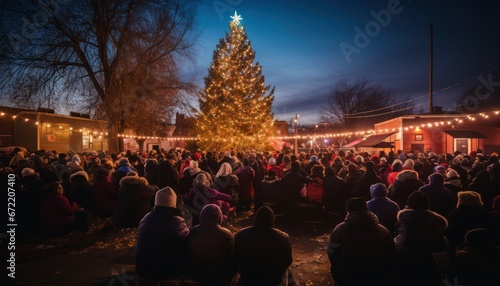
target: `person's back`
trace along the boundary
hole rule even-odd
[[[137,275],[141,278],[151,280],[162,280],[179,278],[183,277],[186,271],[187,263],[187,255],[185,242],[185,238],[189,232],[188,227],[182,216],[182,214],[176,207],[176,197],[175,192],[169,187],[157,191],[155,199],[155,206],[152,211],[146,214],[139,224],[137,233],[136,252],[136,269]]]
[[[451,210],[455,208],[454,200],[451,191],[444,187],[444,176],[438,173],[433,173],[429,178],[429,184],[425,185],[418,190],[428,195],[430,199],[430,210],[434,211],[441,215],[446,217]]]
[[[395,252],[394,244],[391,233],[383,226],[379,224],[378,219],[373,213],[367,210],[366,202],[363,197],[350,198],[347,204],[347,208],[348,214],[343,222],[337,225],[330,236],[327,251],[331,266],[330,270],[333,277],[340,285],[387,285],[391,283],[390,271]]]
[[[132,172],[121,179],[119,184],[120,186],[117,192],[118,201],[113,216],[113,223],[116,228],[124,228],[137,227],[144,215],[150,211],[158,187],[149,185],[146,179],[138,176],[136,172]]]
[[[327,168],[325,172],[325,177],[323,182],[323,186],[326,196],[324,202],[326,211],[335,212],[341,214],[345,214],[345,204],[347,200],[347,193],[345,189],[345,183],[340,177],[336,176],[331,168]]]
[[[367,201],[371,199],[370,190],[370,186],[377,183],[382,183],[383,181],[376,173],[374,164],[371,160],[365,163],[366,172],[360,178],[357,182],[351,193],[351,197],[364,197]]]
[[[450,250],[454,252],[458,245],[464,241],[466,233],[471,230],[477,228],[484,228],[494,230],[494,221],[492,216],[484,207],[479,193],[471,191],[458,192],[458,201],[457,208],[451,211],[447,217],[448,223],[449,225],[446,231],[446,236],[450,243]]]
[[[374,213],[378,217],[380,224],[387,228],[393,234],[395,224],[397,220],[397,215],[400,209],[398,205],[393,201],[387,198],[388,191],[386,186],[382,183],[378,183],[370,186],[370,192],[372,199],[369,201],[367,203],[368,210]]]
[[[455,254],[456,257],[454,273],[457,278],[458,285],[493,285],[499,281],[500,281],[500,248],[496,246],[494,240],[495,234],[489,230],[481,228],[477,228],[469,231],[465,236],[465,242],[457,250]]]
[[[234,251],[236,260],[239,266],[240,282],[244,285],[278,285],[285,277],[287,269],[293,261],[291,244],[288,235],[284,232],[274,228],[274,213],[269,207],[263,206],[257,212],[253,226],[242,229],[235,234],[235,247]]]
[[[412,170],[405,170],[398,173],[394,182],[390,188],[390,192],[388,196],[389,198],[397,203],[400,209],[402,209],[406,206],[407,200],[410,194],[420,189],[424,184],[419,178],[418,173]]]
[[[214,204],[208,204],[201,210],[200,217],[200,224],[192,228],[187,238],[187,248],[189,260],[188,271],[188,276],[205,285],[228,285],[236,274],[237,269],[233,254],[234,246],[234,236],[229,230],[220,226],[223,218],[220,208]]]

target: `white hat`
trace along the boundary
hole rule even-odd
[[[167,187],[163,188],[156,192],[155,199],[155,206],[164,207],[168,207],[175,208],[177,204],[177,197],[173,189],[167,186]]]
[[[21,176],[24,177],[35,175],[35,171],[31,168],[23,168],[21,172]]]

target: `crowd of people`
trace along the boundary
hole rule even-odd
[[[441,155],[430,153],[395,152],[370,154],[366,152],[313,150],[295,155],[289,150],[269,152],[210,152],[172,149],[146,152],[124,152],[116,154],[92,152],[75,154],[40,151],[26,154],[19,150],[14,151],[8,165],[0,165],[2,174],[14,174],[17,178],[16,190],[18,230],[25,238],[40,234],[62,234],[75,231],[88,231],[90,216],[110,218],[115,229],[137,228],[136,267],[138,276],[144,279],[161,280],[188,277],[209,285],[229,285],[238,271],[241,285],[276,285],[289,277],[287,270],[292,261],[292,248],[287,234],[274,227],[276,211],[294,220],[295,207],[300,203],[316,204],[345,218],[331,233],[327,251],[331,264],[331,273],[336,282],[341,285],[420,285],[441,285],[444,278],[455,279],[465,285],[482,285],[492,279],[499,279],[500,253],[500,164],[497,153],[485,155],[479,150],[466,154],[458,153]],[[220,225],[231,212],[254,215],[254,225],[234,233]]]

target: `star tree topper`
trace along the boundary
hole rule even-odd
[[[230,16],[231,19],[232,17],[233,21],[231,21],[237,25],[239,25],[241,20],[242,20],[242,17],[239,15],[237,15],[237,11],[235,11],[234,16]]]

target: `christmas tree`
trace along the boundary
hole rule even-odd
[[[252,150],[269,150],[272,137],[275,134],[273,130],[274,118],[271,110],[274,97],[274,88],[270,91],[270,86],[265,85],[262,69],[258,62],[254,63],[255,55],[245,31],[244,26],[240,24],[241,17],[235,13],[230,24],[230,33],[226,33],[226,37],[221,39],[213,55],[213,61],[209,69],[208,75],[205,79],[205,87],[199,99],[200,112],[197,119],[197,133],[200,139],[198,144],[202,149],[212,151],[235,150],[239,151]]]

